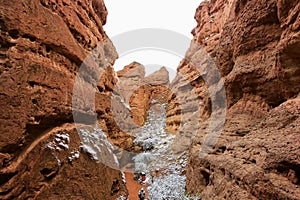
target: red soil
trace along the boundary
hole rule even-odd
[[[148,199],[147,185],[145,184],[141,184],[133,179],[133,173],[127,172],[125,172],[126,181],[126,185],[129,193],[129,200],[139,200],[138,195],[139,190],[143,187],[146,193],[146,198]]]

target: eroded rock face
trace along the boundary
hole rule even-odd
[[[187,188],[189,192],[200,195],[204,199],[299,199],[299,159],[300,155],[298,146],[299,118],[300,64],[300,42],[299,19],[300,5],[299,1],[284,1],[280,0],[262,1],[213,0],[202,2],[197,11],[195,16],[198,26],[193,30],[194,42],[188,51],[185,59],[178,68],[178,74],[172,84],[178,95],[169,97],[169,107],[168,111],[167,128],[174,131],[181,130],[189,136],[192,132],[196,133],[190,152],[191,153],[187,173]],[[218,70],[222,79],[226,93],[226,102],[227,114],[225,126],[215,148],[205,157],[201,157],[199,152],[206,136],[213,104],[216,99],[210,99],[209,94],[211,85],[217,85],[217,79],[210,75],[209,70],[214,70],[206,66],[215,66]],[[185,116],[192,116],[197,109],[199,113],[200,130],[195,130],[193,126],[185,127],[180,124]],[[182,112],[182,105],[175,100],[184,99],[188,101],[190,95],[186,95],[191,89],[201,103],[196,107],[188,104],[186,112]],[[209,57],[202,52],[203,48],[208,53]],[[217,113],[221,110],[217,108],[213,111]],[[212,59],[216,65],[211,64]]]
[[[298,1],[292,1],[288,3],[276,0],[270,1],[224,1],[220,0],[203,3],[198,9],[196,14],[196,18],[198,25],[193,32],[195,41],[202,45],[210,54],[214,59],[224,79],[225,77],[228,105],[230,107],[241,99],[246,94],[251,94],[260,96],[272,107],[276,106],[299,93],[299,63],[297,58],[299,58],[299,40],[299,6]],[[294,5],[290,7],[285,4]]]
[[[147,115],[147,111],[150,109],[151,105],[157,103],[155,102],[165,103],[169,94],[168,85],[169,87],[169,74],[165,67],[163,67],[159,70],[145,77],[145,67],[139,63],[135,62],[125,66],[123,70],[117,72],[118,78],[118,82],[115,90],[124,100],[127,105],[130,106],[130,115],[132,119],[132,123],[131,127],[138,126],[142,126],[145,122]],[[127,128],[131,125],[129,125],[124,128]],[[129,118],[128,121],[131,121]],[[125,115],[128,116],[128,114]]]
[[[300,199],[299,192],[299,168],[300,164],[299,159],[300,154],[299,147],[299,134],[300,114],[299,109],[300,103],[299,98],[289,100],[272,110],[262,118],[255,117],[249,113],[229,115],[222,133],[213,151],[203,158],[200,158],[199,149],[202,144],[205,131],[204,126],[193,142],[189,163],[187,170],[187,190],[193,193],[200,193],[203,199],[218,199],[222,198],[227,199]]]
[[[31,1],[1,1],[0,6],[1,45],[0,54],[0,78],[1,82],[0,93],[0,101],[2,105],[0,121],[1,132],[0,139],[0,153],[1,199],[54,198],[70,199],[74,197],[83,198],[112,199],[127,193],[122,181],[120,172],[96,163],[82,152],[79,158],[71,162],[67,161],[74,150],[79,151],[80,141],[73,122],[72,107],[72,94],[75,78],[78,73],[79,68],[89,52],[99,44],[102,58],[106,62],[99,62],[99,69],[103,71],[104,76],[97,83],[98,89],[95,95],[95,106],[100,124],[110,133],[110,137],[118,137],[119,146],[130,148],[128,141],[130,137],[120,131],[115,124],[112,116],[109,96],[116,81],[113,69],[109,67],[104,71],[104,66],[113,64],[117,56],[115,49],[103,30],[107,13],[103,0],[77,1],[68,1],[35,0]],[[55,135],[62,132],[70,135],[69,148],[62,144],[61,151],[45,148]],[[86,97],[77,97],[79,104],[84,104]],[[85,109],[78,111],[90,115]],[[118,185],[118,189],[112,189],[112,185]]]

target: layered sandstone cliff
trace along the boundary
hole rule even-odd
[[[130,113],[126,113],[126,117],[123,117],[129,124],[123,127],[130,131],[129,127],[133,128],[144,125],[147,116],[147,112],[153,104],[158,103],[166,103],[169,92],[168,88],[169,84],[169,74],[165,67],[162,67],[160,70],[156,71],[148,76],[146,76],[145,67],[139,63],[135,62],[125,66],[123,70],[117,72],[118,80],[116,86],[115,91],[124,101],[130,108]],[[130,115],[130,118],[127,116]]]
[[[145,69],[139,64],[134,62],[116,75],[111,67],[117,57],[116,51],[103,30],[107,13],[103,0],[76,1],[60,0],[7,1],[0,0],[0,24],[1,28],[0,43],[0,101],[3,105],[1,110],[0,125],[2,132],[0,136],[0,199],[48,199],[115,199],[122,195],[126,196],[127,192],[120,172],[97,162],[101,157],[82,143],[82,139],[88,143],[99,142],[97,148],[106,137],[100,129],[82,128],[80,136],[74,121],[74,116],[83,116],[87,119],[82,127],[98,122],[102,130],[106,132],[110,141],[126,150],[132,150],[133,139],[121,130],[122,126],[114,115],[114,105],[128,111],[125,115],[133,119],[134,125],[143,126],[149,107],[156,102],[165,103],[168,97],[167,120],[167,130],[178,134],[175,150],[182,151],[190,147],[190,156],[186,174],[188,192],[198,195],[205,199],[300,199],[300,151],[299,147],[300,117],[300,59],[300,2],[295,0],[212,0],[203,2],[197,10],[195,18],[198,24],[193,31],[194,42],[178,68],[178,75],[169,87],[168,74],[164,68],[145,79]],[[90,51],[100,43],[97,67],[102,75],[99,80],[92,75],[83,74],[85,83],[95,83],[95,109],[97,116],[94,120],[91,108],[92,102],[86,100],[85,91],[91,89],[84,84],[74,92],[73,87],[80,67]],[[222,123],[222,119],[213,122],[222,132],[215,146],[204,156],[200,154],[212,116],[221,115],[224,108],[228,108],[224,127],[218,127]],[[125,98],[125,102],[118,101],[114,104],[112,96]],[[218,99],[223,95],[226,90],[226,99]],[[110,151],[103,151],[104,154],[110,155]],[[209,96],[212,91],[216,96]],[[118,82],[121,86],[115,89]],[[173,88],[171,92],[166,88]]]
[[[300,15],[300,3],[296,0],[287,1],[283,0],[241,0],[213,0],[202,2],[197,11],[195,16],[198,26],[193,30],[194,42],[178,69],[178,76],[172,84],[178,93],[177,97],[173,95],[169,100],[170,108],[168,112],[168,128],[175,131],[181,130],[189,134],[195,134],[190,151],[190,157],[187,172],[187,190],[192,193],[200,195],[204,199],[300,199],[299,181],[300,177],[300,151],[299,147],[300,117],[299,101],[300,81]],[[217,114],[222,110],[222,103],[216,107],[212,105],[222,101],[226,104],[227,111],[226,120],[224,127],[218,127],[222,132],[215,145],[206,156],[200,154],[213,112]],[[192,89],[197,99],[193,102],[198,102],[196,108],[192,103],[184,112],[181,104],[176,105],[175,100],[186,99],[190,98],[186,93]],[[186,127],[180,122],[184,118],[193,117],[198,110],[197,119],[200,123],[198,131],[192,126]],[[209,95],[209,91],[215,91],[218,96],[222,89],[214,87],[223,81],[227,99],[212,99]],[[215,66],[222,78],[210,77]],[[209,54],[203,53],[204,49]],[[211,85],[214,89],[210,90]]]
[[[103,30],[107,13],[104,3],[100,0],[78,1],[57,0],[10,1],[0,0],[0,23],[1,29],[0,42],[0,78],[1,82],[0,93],[0,101],[2,105],[0,121],[1,132],[0,139],[0,199],[26,199],[30,198],[45,199],[68,199],[72,198],[85,199],[114,199],[127,192],[120,172],[100,164],[91,159],[91,155],[85,153],[74,123],[72,112],[72,95],[75,78],[82,63],[89,52],[99,44],[105,62],[99,62],[99,69],[105,72],[98,82],[95,97],[95,104],[98,120],[103,130],[107,132],[111,140],[121,147],[129,149],[132,143],[132,139],[117,128],[112,116],[110,95],[116,80],[114,70],[109,67],[104,70],[104,65],[112,65],[117,57],[116,51]],[[74,114],[79,113],[89,115],[89,110],[75,110]],[[84,97],[78,96],[77,99],[84,109]]]

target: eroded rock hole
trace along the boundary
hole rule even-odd
[[[14,29],[9,31],[9,36],[10,34],[11,38],[15,39],[19,38],[19,31]]]
[[[120,185],[118,180],[116,178],[113,182],[111,189],[111,194],[112,196],[120,191]]]
[[[46,52],[49,53],[50,53],[51,49],[51,47],[47,45],[46,46]]]
[[[18,173],[16,172],[12,173],[0,173],[0,185],[2,185],[6,183],[13,177]]]
[[[285,162],[281,162],[276,168],[277,172],[282,175],[286,177],[294,184],[300,185],[300,165],[298,165],[291,163]]]
[[[57,172],[55,170],[47,168],[43,168],[45,169],[40,170],[40,173],[47,179],[51,179],[55,176]]]
[[[300,165],[298,164],[292,163],[285,161],[284,161],[275,165],[275,166],[268,169],[266,170],[271,170],[277,174],[282,176],[288,178],[293,184],[300,185]]]
[[[209,176],[210,178],[210,174],[208,170],[201,170],[200,172],[204,179],[205,186],[207,186],[209,184],[210,180]]]
[[[33,81],[29,81],[28,84],[32,87],[34,87],[36,83]]]
[[[28,34],[24,34],[23,36],[24,38],[28,38],[31,42],[35,42],[36,41],[36,37],[33,36]]]
[[[37,103],[38,105],[38,101],[36,99],[32,99],[32,103],[36,105]]]

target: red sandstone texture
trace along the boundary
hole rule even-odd
[[[169,94],[168,85],[169,87],[169,74],[167,70],[163,67],[159,70],[145,77],[145,67],[139,63],[135,62],[125,66],[123,70],[117,72],[118,78],[118,82],[115,90],[124,100],[130,107],[130,115],[132,118],[133,126],[142,126],[145,122],[147,116],[147,112],[150,108],[152,104],[156,103],[165,103]]]
[[[188,84],[194,86],[194,92],[201,103],[199,120],[201,124],[190,149],[190,157],[187,172],[187,192],[200,195],[203,199],[300,199],[300,151],[299,147],[300,119],[299,99],[300,83],[300,2],[296,0],[287,1],[283,0],[212,0],[203,2],[197,10],[195,17],[198,25],[193,31],[195,45],[187,52],[187,59],[180,64],[177,77],[171,85],[179,91],[179,95],[169,99],[171,109],[168,110],[168,128],[177,131],[180,127],[180,121],[183,116],[191,116],[194,111],[191,105],[187,111],[182,113],[179,104],[174,103],[175,99],[189,99],[184,93],[188,91]],[[211,108],[211,100],[208,95],[208,87],[202,76],[210,76],[203,72],[198,72],[191,63],[202,65],[206,65],[210,62],[199,49],[194,47],[198,45],[206,50],[216,65],[225,85],[227,114],[225,125],[216,145],[206,157],[201,158],[199,152],[207,130]],[[195,132],[194,127],[188,127],[183,129],[186,133]]]
[[[73,121],[72,108],[72,93],[74,82],[80,66],[87,55],[98,44],[102,44],[103,57],[106,62],[99,63],[101,70],[106,65],[112,65],[117,57],[117,53],[103,30],[107,13],[103,0],[74,1],[60,0],[7,1],[0,0],[0,24],[1,28],[0,41],[0,100],[2,107],[0,114],[0,126],[1,130],[0,141],[0,199],[26,199],[30,198],[41,199],[114,199],[122,195],[127,196],[127,191],[119,171],[111,169],[101,164],[97,164],[79,149],[80,140]],[[109,66],[104,72],[97,85],[95,104],[99,122],[112,141],[126,149],[131,148],[132,139],[120,130],[113,119],[110,103],[110,95],[116,80],[114,70]],[[45,147],[53,140],[62,141],[58,136],[69,134],[69,140],[61,144],[61,149],[57,150]],[[84,109],[84,97],[78,96],[78,101]],[[89,115],[89,111],[83,109],[79,112]],[[73,156],[77,157],[72,161],[68,158]],[[78,150],[80,157],[74,156]]]
[[[199,153],[211,114],[212,99],[209,98],[209,88],[202,77],[205,73],[197,71],[189,61],[206,65],[211,61],[206,54],[192,46],[187,53],[187,59],[183,61],[178,68],[178,75],[171,85],[178,93],[169,94],[167,88],[169,83],[164,69],[147,78],[140,64],[133,63],[117,74],[122,87],[116,89],[117,78],[112,66],[118,55],[103,30],[107,13],[104,3],[100,0],[79,1],[57,0],[8,1],[0,0],[0,24],[1,28],[0,41],[0,101],[2,105],[0,123],[0,199],[71,199],[115,199],[122,195],[127,196],[127,192],[120,172],[93,161],[90,156],[82,151],[79,137],[73,121],[72,108],[72,93],[74,82],[80,66],[90,51],[99,43],[103,45],[100,65],[103,75],[96,85],[95,104],[98,122],[114,144],[128,150],[132,149],[133,139],[121,130],[115,120],[110,95],[117,90],[130,106],[134,123],[138,125],[143,124],[152,99],[160,100],[163,91],[168,98],[167,129],[175,133],[180,130],[182,119],[186,119],[199,109],[200,127],[192,123],[182,129],[180,134],[187,135],[180,138],[180,144],[187,147],[190,141],[190,135],[197,129],[190,151],[190,158],[186,174],[188,192],[199,195],[204,199],[300,199],[300,153],[299,149],[300,105],[299,95],[300,83],[300,33],[299,0],[213,0],[203,2],[197,10],[195,17],[198,25],[193,31],[195,43],[207,51],[215,63],[225,84],[227,114],[225,126],[215,147],[206,157],[200,158]],[[86,97],[78,95],[76,104],[80,105],[76,112],[87,116],[91,115]],[[156,80],[157,84],[146,85],[149,80]],[[142,83],[141,87],[135,88],[136,82]],[[181,102],[187,102],[186,107],[182,106]],[[126,73],[129,69],[137,73]],[[194,106],[197,100],[199,107]],[[207,79],[214,79],[208,75]]]

